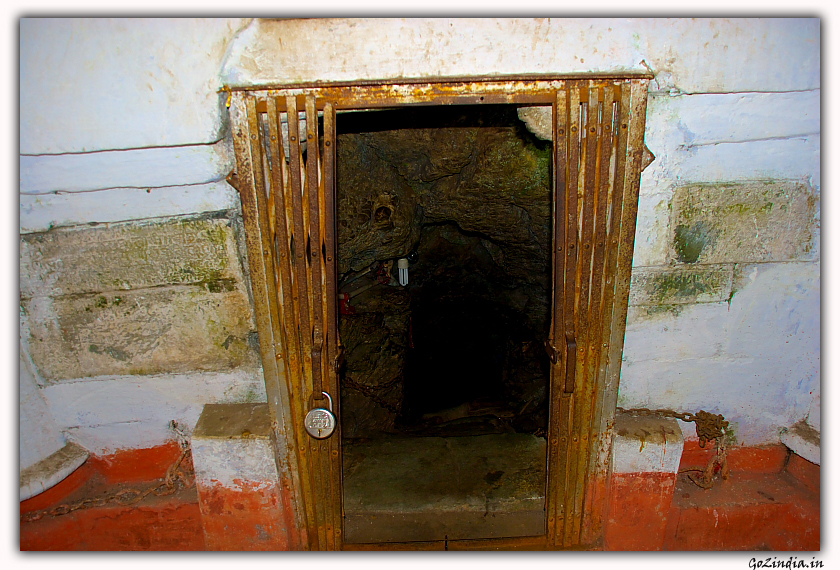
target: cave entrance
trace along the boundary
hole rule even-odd
[[[545,526],[545,484],[550,362],[543,345],[550,326],[551,278],[551,134],[541,140],[526,128],[516,105],[462,105],[416,107],[342,114],[337,117],[337,217],[339,328],[347,362],[341,376],[345,540],[350,543],[433,541],[543,535]]]
[[[298,86],[233,92],[231,99],[238,176],[264,371],[283,481],[292,491],[296,519],[311,549],[394,548],[394,542],[468,548],[480,539],[502,547],[564,548],[596,543],[600,537],[627,304],[640,172],[650,158],[643,143],[647,77],[578,79],[561,78]],[[316,440],[303,429],[304,419],[312,408],[330,409],[339,420],[333,436]]]

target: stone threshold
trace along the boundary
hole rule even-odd
[[[514,433],[459,437],[396,437],[344,443],[344,481],[345,541],[351,543],[459,540],[543,535],[545,530],[546,441],[530,434]]]

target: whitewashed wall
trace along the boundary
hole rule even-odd
[[[254,85],[291,82],[541,73],[653,71],[646,143],[658,158],[642,176],[635,270],[663,271],[673,266],[671,205],[679,188],[691,183],[766,181],[803,183],[818,199],[820,188],[820,25],[818,20],[559,19],[183,20],[22,20],[20,30],[21,86],[20,232],[24,234],[56,227],[235,209],[239,197],[223,180],[233,166],[221,85]],[[815,232],[807,254],[762,261],[729,259],[739,276],[734,296],[692,304],[656,315],[634,307],[628,327],[619,404],[719,412],[735,423],[739,441],[750,444],[778,441],[778,430],[810,415],[819,426],[819,202]],[[240,399],[255,383],[254,373],[234,371],[205,382],[208,373],[157,376],[144,381],[135,376],[88,379],[41,388],[57,424],[94,451],[152,445],[166,437],[165,423],[176,414],[189,422],[200,403]]]
[[[59,227],[80,228],[85,224],[155,219],[238,208],[238,195],[224,180],[234,163],[226,126],[225,95],[217,92],[223,83],[219,73],[232,39],[249,20],[232,19],[22,19],[20,25],[20,236]],[[243,369],[145,376],[113,374],[53,383],[35,371],[39,399],[21,389],[21,419],[39,416],[46,402],[49,422],[94,453],[157,445],[172,437],[166,425],[173,419],[188,427],[194,425],[204,403],[266,399],[260,370],[251,366]],[[63,436],[46,428],[21,430],[21,469],[56,450]],[[21,311],[21,352],[28,353],[30,319]],[[21,386],[33,383],[21,366]],[[33,276],[21,274],[21,284]],[[22,268],[26,249],[21,245]]]
[[[755,251],[727,252],[724,257],[733,276],[723,297],[689,304],[651,316],[645,308],[630,310],[619,402],[624,407],[668,407],[693,412],[701,409],[724,414],[733,424],[739,442],[750,444],[778,441],[778,430],[809,415],[819,421],[820,320],[819,299],[820,85],[820,23],[813,19],[583,19],[438,19],[254,21],[233,44],[222,74],[226,83],[239,85],[409,77],[508,75],[536,73],[651,71],[657,76],[651,85],[646,141],[657,159],[642,176],[632,299],[645,296],[635,274],[665,273],[675,265],[671,205],[678,188],[694,183],[769,183],[782,188],[801,182],[817,200],[816,215],[770,220],[759,241],[785,242],[787,225],[807,224],[812,231],[804,254],[758,255]]]

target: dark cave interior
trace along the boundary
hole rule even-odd
[[[346,351],[346,365],[341,374],[342,431],[345,438],[371,438],[389,435],[454,436],[523,432],[543,436],[546,428],[549,363],[542,344],[549,326],[551,204],[550,200],[551,142],[538,139],[522,123],[514,106],[437,106],[340,114],[338,120],[338,255],[341,339]],[[400,259],[408,274],[407,285],[400,285]]]

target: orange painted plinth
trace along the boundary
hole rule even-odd
[[[809,490],[818,494],[820,493],[820,466],[810,462],[795,453],[791,453],[786,469],[793,476]]]
[[[47,517],[20,525],[20,550],[25,551],[199,551],[206,550],[201,525],[201,516],[196,502],[187,503],[176,499],[152,505],[125,507],[103,507],[77,511],[58,517]]]
[[[779,444],[775,445],[744,447],[731,447],[727,449],[727,461],[730,471],[735,472],[764,473],[779,473],[784,467],[789,453],[786,446]],[[715,455],[715,445],[711,442],[707,443],[705,448],[701,448],[697,439],[685,440],[682,458],[680,462],[680,470],[691,469],[704,469]]]
[[[284,497],[274,484],[237,481],[237,488],[230,488],[217,484],[209,485],[199,483],[198,488],[204,533],[207,550],[224,551],[270,551],[289,550],[295,547],[296,537],[290,536],[287,512],[290,507],[290,497]]]
[[[728,480],[715,479],[712,489],[701,489],[682,476],[677,483],[665,541],[665,550],[733,551],[738,550],[820,550],[820,495],[810,490],[789,473],[784,471],[777,473],[733,473]]]
[[[651,473],[614,473],[610,486],[610,496],[609,513],[604,531],[604,542],[605,550],[618,551],[641,551],[662,550],[664,541],[667,523],[677,475],[673,473],[649,472]]]
[[[800,551],[818,551],[820,547],[819,504],[786,504],[724,505],[712,507],[685,509],[673,509],[671,522],[665,544],[665,550],[694,551],[743,551],[747,550]]]

